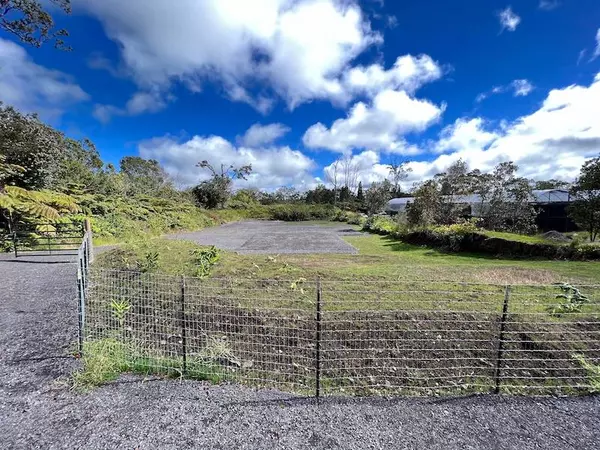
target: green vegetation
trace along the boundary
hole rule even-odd
[[[184,374],[181,359],[151,356],[118,338],[117,337],[86,341],[82,359],[83,367],[72,374],[72,382],[75,389],[82,391],[108,383],[117,379],[121,373],[133,373],[145,376],[156,375],[162,375],[172,378],[181,378]],[[219,383],[224,377],[221,369],[213,365],[207,365],[204,361],[191,359],[186,366],[185,378]]]
[[[591,262],[508,259],[503,259],[472,253],[455,254],[404,243],[389,236],[367,235],[355,237],[346,237],[345,240],[358,249],[359,254],[353,255],[334,254],[326,255],[241,255],[231,252],[222,252],[212,271],[213,277],[233,277],[245,279],[260,279],[269,278],[294,280],[300,278],[312,280],[319,276],[329,280],[357,279],[370,280],[386,279],[395,280],[438,280],[504,284],[511,283],[549,284],[558,282],[587,283],[597,283],[600,278],[600,264]],[[149,252],[158,252],[158,272],[196,276],[198,268],[193,252],[198,249],[205,248],[188,241],[152,239],[132,243],[99,255],[96,263],[98,267],[131,270],[136,268]]]

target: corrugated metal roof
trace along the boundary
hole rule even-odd
[[[536,190],[532,191],[533,197],[531,203],[538,204],[561,203],[569,203],[572,199],[568,190],[554,189],[550,189],[548,190]],[[408,203],[414,201],[414,197],[407,197],[405,198],[394,198],[388,202],[388,210],[393,210],[404,209]],[[459,196],[450,199],[455,203],[476,204],[482,202],[480,195],[474,194],[469,195]]]

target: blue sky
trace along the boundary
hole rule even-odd
[[[126,154],[157,158],[181,186],[195,183],[205,175],[193,164],[204,158],[216,163],[253,163],[255,173],[247,184],[268,190],[287,184],[304,190],[325,179],[333,161],[342,158],[355,167],[364,184],[386,177],[389,160],[409,161],[413,170],[408,185],[443,170],[453,161],[462,157],[471,167],[489,170],[500,161],[513,160],[520,166],[521,174],[532,178],[574,178],[584,160],[600,152],[600,3],[596,0],[445,1],[337,0],[181,0],[177,2],[162,0],[74,0],[72,16],[55,15],[58,25],[69,29],[72,52],[58,52],[49,45],[39,49],[22,46],[7,34],[0,35],[0,100],[35,113],[75,138],[91,137],[105,160],[115,163]]]

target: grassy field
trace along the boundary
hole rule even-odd
[[[358,249],[358,255],[239,255],[235,253],[221,252],[221,257],[213,270],[213,277],[228,277],[293,279],[300,278],[313,279],[319,276],[329,280],[360,279],[437,280],[500,284],[548,284],[558,282],[568,282],[589,284],[600,283],[600,262],[500,259],[484,255],[468,254],[451,254],[436,250],[405,244],[388,237],[367,234],[359,237],[346,237],[346,241]],[[102,255],[98,261],[98,266],[125,268],[132,268],[150,252],[158,253],[158,271],[171,274],[195,275],[195,264],[192,250],[200,247],[192,242],[158,239],[151,239],[130,244]]]
[[[259,386],[271,385],[300,394],[313,392],[316,287],[322,288],[322,389],[325,394],[392,395],[432,395],[489,392],[494,388],[496,357],[506,284],[513,284],[503,337],[506,359],[502,366],[502,393],[575,394],[590,392],[600,358],[596,344],[599,288],[584,287],[592,302],[567,314],[555,314],[558,288],[550,283],[599,284],[600,262],[575,262],[497,259],[479,255],[451,254],[401,243],[388,237],[366,234],[345,239],[360,252],[355,255],[241,255],[222,251],[208,278],[185,278],[188,369],[182,368],[179,312],[183,278],[175,275],[198,275],[198,250],[203,248],[191,242],[155,239],[134,242],[100,255],[95,266],[157,273],[113,272],[101,273],[92,281],[88,311],[90,350],[78,383],[92,385],[116,377],[120,371],[132,371],[219,380],[229,379]],[[118,302],[123,302],[122,315],[118,314]]]

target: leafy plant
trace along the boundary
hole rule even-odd
[[[138,262],[138,270],[143,273],[146,273],[155,271],[158,269],[159,263],[158,265],[159,253],[156,251],[148,251],[142,260]]]
[[[119,323],[119,327],[123,328],[126,314],[130,310],[131,306],[127,300],[112,300],[110,306],[112,315],[116,318]]]
[[[196,249],[191,252],[194,257],[194,261],[197,267],[196,272],[196,276],[203,278],[209,276],[211,271],[212,267],[216,264],[220,257],[220,253],[218,249],[214,246],[210,247],[211,248]]]
[[[305,292],[302,286],[306,281],[306,279],[302,277],[294,281],[290,284],[290,289],[295,290],[299,290],[301,294],[304,294]]]
[[[557,285],[561,292],[560,294],[556,295],[556,299],[563,300],[557,305],[555,305],[548,308],[551,315],[558,317],[564,314],[580,312],[583,305],[589,302],[589,298],[581,293],[579,289],[567,283],[559,283]]]

